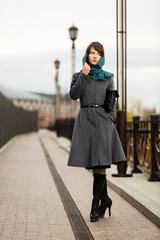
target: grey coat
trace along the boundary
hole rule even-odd
[[[80,108],[75,124],[73,132],[71,147],[69,157],[68,165],[72,166],[90,168],[98,166],[102,166],[109,167],[113,164],[117,164],[118,163],[126,160],[120,140],[117,131],[113,122],[114,115],[114,111],[110,113],[106,112],[102,106],[97,108]],[[114,84],[113,75],[106,80],[95,80],[86,75],[81,72],[74,74],[71,84],[70,93],[70,97],[74,100],[80,99],[81,106],[85,105],[94,104],[103,105],[105,97],[106,89],[114,90]]]

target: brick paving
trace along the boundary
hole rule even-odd
[[[156,240],[160,239],[160,230],[151,222],[138,211],[116,193],[109,188],[109,194],[113,201],[112,214],[110,218],[107,211],[105,218],[95,223],[91,223],[89,217],[92,194],[92,173],[82,168],[77,168],[67,167],[68,153],[61,148],[56,142],[51,139],[50,134],[46,133],[42,134],[38,133],[33,133],[19,136],[5,151],[0,154],[0,240],[44,240],[53,239],[60,240],[66,239],[70,240],[75,239],[69,222],[53,180],[50,172],[39,141],[39,136],[41,136],[42,140],[62,179],[69,191],[72,197],[80,211],[95,240],[149,240]]]
[[[47,164],[38,138],[38,134],[27,134],[19,137],[13,142],[7,150],[0,155],[0,240],[37,240],[60,239],[69,239],[67,240],[75,239],[67,217],[51,175]]]

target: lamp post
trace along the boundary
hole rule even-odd
[[[60,61],[59,60],[55,60],[54,62],[56,70],[55,82],[56,86],[56,94],[55,109],[55,118],[56,120],[59,119],[60,115],[60,88],[58,84],[58,70],[60,65]]]
[[[127,23],[126,12],[126,0],[116,0],[116,17],[117,39],[117,88],[119,92],[120,96],[120,97],[117,102],[117,128],[122,144],[125,154],[126,156],[127,154],[127,149],[126,132],[127,110],[127,46],[126,48],[127,43],[126,30],[127,32],[126,21]],[[117,177],[130,177],[133,175],[131,174],[126,174],[127,168],[127,162],[126,162],[119,164],[117,168],[118,170],[118,174],[112,174],[112,176]]]
[[[73,24],[73,26],[69,28],[70,39],[72,40],[72,76],[75,72],[75,47],[74,42],[77,38],[78,31],[78,27],[77,29]],[[75,116],[75,103],[72,99],[71,101],[71,117],[74,118]]]

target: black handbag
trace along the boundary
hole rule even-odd
[[[117,97],[118,99],[119,95],[117,90],[110,90],[106,89],[106,94],[104,104],[104,108],[106,112],[109,112],[114,110],[115,102]]]

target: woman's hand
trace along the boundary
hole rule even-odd
[[[85,62],[83,68],[82,67],[82,72],[86,75],[88,75],[90,71],[90,67],[88,63],[87,65],[87,62]]]

